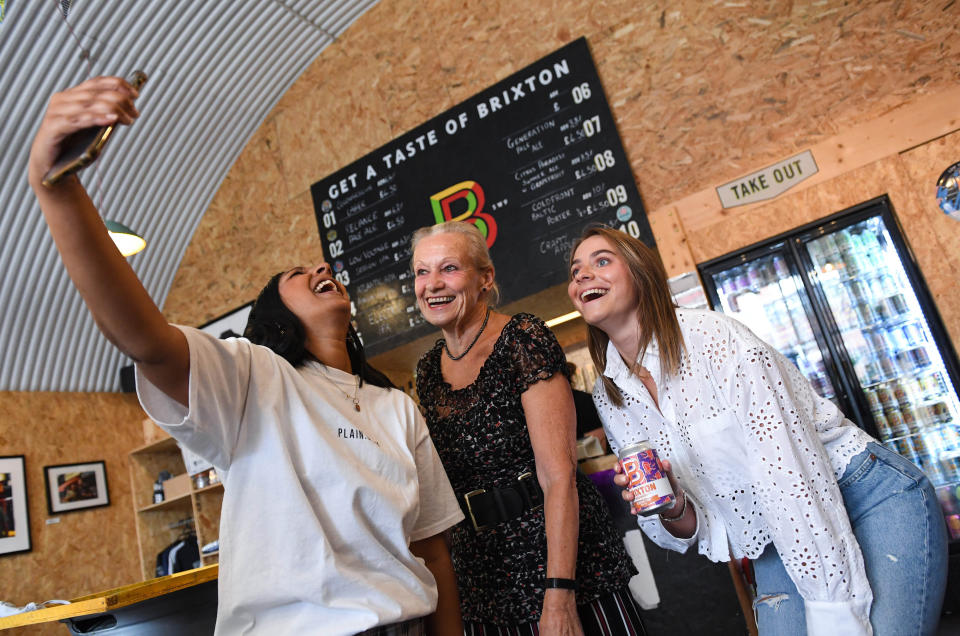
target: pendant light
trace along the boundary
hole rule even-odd
[[[128,257],[141,251],[145,248],[146,244],[145,240],[128,227],[118,222],[109,220],[105,220],[105,224],[111,238],[123,256]]]

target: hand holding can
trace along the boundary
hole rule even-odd
[[[623,448],[619,451],[620,465],[624,474],[615,476],[615,483],[627,489],[622,493],[625,500],[632,501],[631,511],[635,514],[646,516],[659,512],[672,506],[676,500],[673,480],[669,468],[669,462],[664,466],[653,447],[646,440]]]

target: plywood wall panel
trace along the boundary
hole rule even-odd
[[[694,261],[729,251],[723,246],[742,245],[856,203],[853,193],[882,192],[882,188],[863,188],[852,176],[833,187],[732,220],[739,213],[721,211],[713,228],[684,228],[682,211],[661,211],[683,198],[732,179],[955,86],[960,76],[960,43],[953,31],[960,15],[960,3],[885,1],[858,4],[832,0],[802,3],[779,0],[764,3],[679,1],[643,3],[620,0],[574,3],[557,0],[466,2],[462,0],[382,0],[325,50],[279,102],[236,163],[199,226],[163,308],[174,319],[195,325],[251,299],[270,273],[298,262],[311,262],[320,251],[309,193],[310,184],[355,160],[577,37],[586,35],[647,210],[657,211],[650,221],[671,275],[690,270]],[[267,185],[277,178],[283,187]]]
[[[196,324],[249,300],[262,282],[262,273],[288,265],[291,257],[316,246],[312,215],[291,227],[306,236],[274,231],[276,217],[304,214],[301,197],[314,182],[577,37],[587,36],[647,208],[653,210],[772,162],[925,95],[946,89],[960,79],[960,41],[954,35],[960,3],[884,1],[867,3],[774,1],[765,3],[681,1],[649,3],[615,0],[581,3],[548,0],[473,3],[460,0],[384,0],[366,13],[316,60],[273,111],[232,170],[195,234],[166,302],[165,311],[185,322]],[[261,179],[282,179],[287,200],[263,189]],[[260,162],[267,144],[276,166]],[[224,239],[233,234],[253,235],[252,242]],[[235,276],[220,276],[227,265]]]
[[[946,168],[960,160],[960,133],[955,133],[904,153],[901,157],[905,180],[903,199],[908,202],[912,217],[904,223],[906,233],[930,290],[956,347],[960,340],[960,295],[957,291],[960,278],[960,222],[945,215],[938,206],[935,197],[937,180]]]
[[[26,462],[32,552],[0,557],[0,599],[20,605],[57,598],[67,599],[126,584],[139,579],[139,562],[126,453],[143,443],[142,420],[144,415],[133,395],[126,394],[43,393],[39,392],[0,392],[0,454],[23,454]],[[105,460],[110,500],[110,506],[50,516],[47,511],[43,473],[44,465]],[[63,633],[62,624],[29,629],[23,633]]]

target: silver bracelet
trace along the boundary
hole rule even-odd
[[[684,490],[681,493],[683,500],[681,506],[681,510],[680,514],[674,517],[664,517],[662,513],[658,514],[659,517],[662,522],[668,522],[672,523],[681,521],[685,515],[686,511],[687,499]]]

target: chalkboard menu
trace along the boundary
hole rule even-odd
[[[311,190],[324,253],[353,299],[357,327],[371,356],[435,331],[418,313],[410,264],[409,240],[419,227],[454,220],[473,222],[487,238],[505,304],[565,281],[568,250],[585,225],[597,221],[619,228],[654,247],[654,242],[634,180],[585,39],[580,38],[311,186]]]

